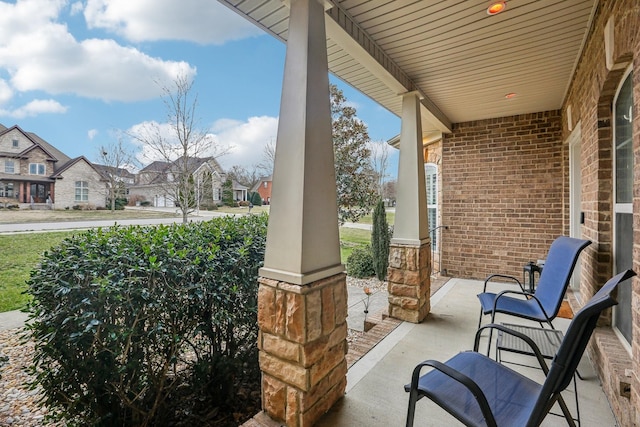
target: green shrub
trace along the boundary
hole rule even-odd
[[[128,203],[128,199],[123,197],[119,197],[115,199],[115,202],[114,206],[115,210],[124,210]],[[111,198],[107,199],[106,207],[109,209],[111,208]]]
[[[266,215],[222,217],[208,222],[152,227],[117,227],[94,230],[67,239],[44,255],[39,267],[32,271],[27,290],[32,296],[29,331],[35,343],[32,371],[35,379],[31,386],[42,386],[43,402],[55,419],[63,420],[69,425],[135,426],[144,425],[208,425],[213,414],[234,412],[234,408],[247,407],[247,384],[259,384],[260,373],[257,356],[257,272],[263,261],[266,235]]]
[[[373,276],[375,273],[373,265],[373,260],[370,246],[358,247],[354,249],[347,259],[347,263],[346,267],[347,273],[350,276],[358,278],[364,278]]]
[[[249,198],[249,199],[254,206],[262,206],[262,198],[258,192],[251,192]]]
[[[233,192],[233,188],[231,179],[226,179],[222,186],[222,201],[224,205],[229,206],[234,206]]]
[[[371,242],[373,265],[376,277],[380,280],[385,280],[387,275],[388,261],[389,255],[390,237],[389,226],[387,222],[385,209],[383,201],[380,198],[374,209],[372,218],[373,222],[371,238]]]

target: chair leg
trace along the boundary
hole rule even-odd
[[[576,405],[576,416],[578,424],[578,426],[581,426],[580,416],[579,403],[579,398],[578,394],[577,385],[576,374],[582,380],[577,370],[576,371],[576,372],[573,379],[574,385],[575,401]]]
[[[558,397],[557,401],[567,422],[570,427],[577,427],[574,420],[572,415],[567,406],[565,401],[560,393],[558,393]]]
[[[483,315],[483,311],[481,306],[480,311],[478,323],[478,325],[477,329],[479,329],[480,328]]]
[[[416,403],[418,399],[418,395],[417,390],[412,389],[410,392],[409,399],[408,409],[407,414],[406,427],[413,427],[414,422],[415,410]]]

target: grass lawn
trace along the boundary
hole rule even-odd
[[[23,293],[31,271],[37,265],[43,252],[56,245],[65,238],[82,231],[67,231],[63,232],[31,233],[4,235],[0,235],[0,281],[0,312],[8,311],[23,308],[29,299]],[[341,261],[345,264],[347,258],[355,247],[370,244],[371,231],[366,230],[342,227],[340,231],[340,241]],[[254,207],[251,213],[265,211],[268,207]],[[246,213],[248,208],[231,208],[239,211],[234,213]]]
[[[355,247],[362,246],[370,244],[371,237],[371,233],[369,230],[341,227],[340,230],[340,240],[341,262],[345,264],[348,257]]]
[[[116,211],[102,210],[93,210],[89,211],[75,210],[16,210],[0,209],[0,224],[26,223],[82,221],[93,220],[115,220],[128,219],[151,218],[172,218],[182,216],[173,212],[161,212],[141,209],[139,210],[128,209]]]
[[[27,288],[25,283],[29,277],[31,270],[37,265],[43,252],[56,245],[66,237],[71,236],[75,232],[53,232],[49,233],[32,233],[5,235],[0,235],[0,271],[0,312],[23,308],[28,300],[27,296],[21,293]]]
[[[217,212],[235,214],[247,214],[249,209],[247,206],[241,207],[235,207],[221,206],[216,210],[211,212]],[[269,213],[269,205],[265,205],[261,206],[254,206],[251,210],[251,214],[258,214],[264,212]]]
[[[358,223],[367,224],[372,224],[373,222],[372,218],[372,214],[368,214],[368,215],[362,217],[358,222]],[[395,211],[391,212],[387,211],[386,213],[387,221],[389,225],[393,225],[395,220]]]

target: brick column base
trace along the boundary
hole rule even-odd
[[[262,373],[262,409],[274,420],[285,422],[288,427],[307,427],[312,425],[345,393],[347,368],[346,359],[347,347],[347,306],[346,275],[342,273],[304,286],[259,277],[258,311],[260,362]]]
[[[430,243],[426,243],[419,246],[399,245],[392,242],[390,246],[389,266],[388,270],[389,316],[414,323],[419,323],[425,319],[430,310],[430,262],[431,250]]]

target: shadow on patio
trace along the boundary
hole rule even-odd
[[[475,295],[482,291],[482,282],[462,279],[451,279],[432,296],[432,309],[426,321],[421,324],[401,323],[376,345],[349,368],[346,395],[315,425],[326,427],[385,426],[400,426],[405,424],[408,396],[402,387],[409,381],[413,367],[423,360],[432,359],[443,361],[460,351],[472,349],[480,306]],[[612,426],[616,424],[611,410],[590,362],[585,355],[579,367],[584,380],[577,380],[582,426]],[[457,425],[457,421],[430,401],[423,399],[418,403],[416,413],[416,426],[432,426]],[[542,426],[567,425],[563,417],[548,415]],[[571,411],[575,416],[575,403],[572,385],[563,394]],[[523,373],[540,381],[542,374],[539,370],[516,366]],[[522,320],[498,315],[496,322],[527,323]],[[569,320],[557,318],[554,322],[557,328],[566,330]],[[521,361],[536,362],[533,358],[519,356]],[[556,404],[551,412],[560,413]],[[509,354],[512,360],[515,355]]]

